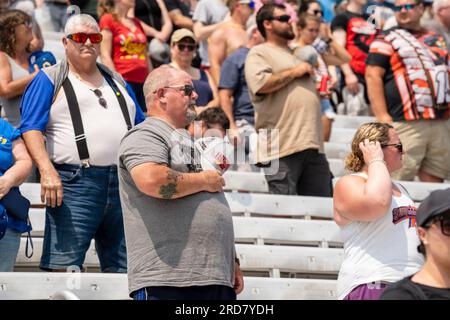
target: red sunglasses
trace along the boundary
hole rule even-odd
[[[89,33],[91,34],[83,33],[75,33],[67,36],[67,38],[74,41],[74,42],[84,44],[87,40],[89,37],[90,42],[94,44],[97,44],[101,42],[103,37],[101,33]]]

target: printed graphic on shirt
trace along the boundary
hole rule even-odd
[[[397,90],[397,98],[388,100],[390,113],[395,115],[395,120],[409,120],[442,118],[449,109],[450,96],[449,72],[447,62],[448,56],[442,37],[432,33],[418,34],[414,35],[405,30],[395,28],[372,43],[370,50],[368,64],[381,66],[388,69],[385,76],[393,79],[385,82],[385,89],[388,96]]]
[[[346,11],[343,14],[336,16],[331,25],[331,30],[343,29],[346,33],[346,43],[345,48],[352,57],[350,63],[352,70],[357,73],[364,75],[365,69],[365,63],[371,43],[374,41],[377,31],[373,24],[367,21],[367,16]]]
[[[0,144],[2,144],[2,145],[7,143],[9,141],[5,138],[0,136]]]
[[[124,33],[119,35],[120,39],[120,45],[121,43],[120,51],[125,54],[120,56],[121,60],[125,59],[126,60],[134,59],[145,60],[146,58],[146,39],[145,35],[141,34],[134,34],[130,32],[125,37]]]
[[[409,219],[409,223],[408,228],[411,228],[416,227],[416,207],[412,206],[400,206],[402,207],[394,208],[392,212],[393,216],[393,224],[397,224],[407,219]]]

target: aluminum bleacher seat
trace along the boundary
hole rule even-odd
[[[16,272],[12,273],[0,273],[0,300],[33,300],[56,299],[108,300],[129,299],[128,292],[128,280],[126,274],[77,273]]]
[[[268,274],[274,277],[280,277],[281,272],[293,274],[315,274],[337,275],[343,259],[343,249],[339,248],[329,248],[298,246],[276,245],[270,245],[236,244],[236,252],[241,261],[241,269],[245,272],[258,272]],[[34,249],[34,255],[30,258],[25,257],[25,245],[26,239],[22,237],[20,247],[15,266],[16,270],[36,270],[39,266],[40,259],[42,252],[43,238],[39,238],[33,237]],[[98,257],[95,250],[94,241],[93,241],[86,255],[85,261],[83,265],[88,271],[92,270],[99,271],[99,266]]]
[[[36,300],[59,299],[74,300],[78,299],[89,300],[123,300],[130,299],[128,293],[128,280],[125,274],[74,273],[67,273],[21,272],[19,273],[0,273],[0,300]],[[336,280],[278,278],[244,277],[245,289],[237,298],[241,300],[315,300],[319,299],[323,300],[336,299]]]
[[[241,270],[249,272],[268,272],[273,277],[280,277],[281,273],[317,275],[323,274],[332,275],[336,278],[343,260],[344,252],[342,248],[329,248],[307,247],[276,245],[258,245],[236,244],[236,251],[241,263]]]
[[[224,175],[226,185],[225,185],[224,189],[228,191],[241,191],[263,193],[268,193],[268,186],[267,182],[263,173],[259,172],[241,172],[229,170]]]
[[[235,238],[235,243],[249,243],[261,245],[268,244],[284,244],[301,246],[304,245],[325,247],[334,246],[342,246],[342,242],[339,233],[339,228],[333,221],[313,220],[307,220],[280,218],[239,217],[235,216],[233,218]]]
[[[241,243],[268,244],[285,244],[308,245],[313,245],[325,247],[329,244],[334,246],[341,245],[338,226],[332,221],[328,220],[309,220],[285,218],[251,217],[234,216],[233,219],[236,242]],[[45,213],[44,209],[31,209],[30,218],[33,227],[32,238],[42,238],[44,234],[45,222]],[[329,211],[329,207],[325,210]]]
[[[325,154],[327,159],[345,159],[349,152],[350,154],[351,148],[350,143],[343,143],[329,142],[325,142],[324,144]]]
[[[346,143],[350,144],[356,131],[356,129],[352,128],[335,128],[333,127],[331,132],[331,136],[330,137],[329,142],[340,143]]]
[[[337,300],[337,280],[311,279],[283,278],[244,277],[244,278],[244,290],[238,297],[239,300]]]
[[[335,127],[336,128],[344,128],[357,129],[362,124],[375,121],[375,117],[365,116],[355,116],[341,115],[337,115],[334,120],[333,123],[333,131]]]
[[[341,177],[348,174],[348,173],[345,168],[345,161],[342,159],[327,159],[330,167],[330,171],[331,171],[334,177]]]
[[[292,196],[268,194],[234,193],[226,193],[226,198],[233,214],[242,214],[245,216],[251,216],[258,215],[274,217],[279,216],[305,217],[310,218],[312,217],[326,219],[331,219],[333,215],[332,208],[332,198],[300,196]]]

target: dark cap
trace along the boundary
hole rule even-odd
[[[431,218],[439,215],[445,212],[450,209],[450,188],[440,190],[436,190],[430,193],[430,195],[426,198],[424,200],[420,205],[417,211],[416,215],[417,225],[419,226],[423,226],[425,222]]]

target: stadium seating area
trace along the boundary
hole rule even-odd
[[[274,195],[268,194],[268,188],[263,174],[230,171],[225,174],[226,184],[226,197],[232,210],[235,233],[236,249],[245,277],[245,289],[238,299],[336,299],[336,280],[343,258],[342,243],[339,236],[339,228],[332,220],[333,212],[331,198]],[[99,274],[99,265],[93,242],[86,258],[86,272],[57,274],[40,272],[38,268],[42,247],[45,218],[45,210],[40,203],[40,184],[24,184],[21,188],[23,194],[30,199],[33,205],[30,215],[33,227],[34,256],[30,259],[25,257],[25,248],[26,238],[23,237],[15,269],[20,272],[0,274],[0,299],[128,299],[127,278],[125,274]],[[366,117],[338,116],[333,131],[334,141],[325,144],[326,153],[336,180],[345,173],[343,162],[343,158],[349,147],[348,143],[357,126],[371,119]],[[415,201],[420,202],[433,190],[450,187],[448,184],[414,182],[402,182]]]

